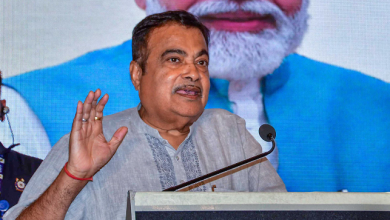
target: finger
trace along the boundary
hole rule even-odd
[[[73,122],[72,127],[72,131],[77,131],[81,129],[82,125],[83,109],[83,103],[80,101],[78,101],[77,105],[76,112]]]
[[[91,107],[93,100],[94,96],[94,92],[90,91],[85,100],[83,106],[83,118],[87,120],[91,117],[90,116]]]
[[[108,144],[112,152],[115,152],[119,146],[122,142],[126,135],[128,131],[128,128],[126,127],[121,127],[116,131],[111,139]]]
[[[99,120],[95,120],[94,118],[94,124],[97,125],[93,127],[93,132],[96,134],[98,134],[102,132],[102,124],[103,110],[105,105],[108,101],[108,96],[106,93],[101,99],[97,105],[95,109],[96,111],[94,117],[97,117],[101,119]]]
[[[108,101],[109,97],[106,93],[101,99],[97,105],[96,108],[96,114],[95,112],[96,117],[103,117],[103,112],[104,108]]]
[[[94,117],[96,116],[95,114],[97,101],[99,98],[101,94],[101,93],[100,89],[97,89],[94,94],[94,96],[91,106],[90,117],[90,121],[94,121]]]

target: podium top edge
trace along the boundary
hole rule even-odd
[[[136,206],[159,206],[168,204],[171,205],[248,205],[252,204],[293,205],[303,205],[307,204],[314,205],[347,205],[351,204],[358,205],[381,205],[390,206],[390,193],[355,193],[333,192],[266,192],[131,192],[134,196]]]

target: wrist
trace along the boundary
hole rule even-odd
[[[85,181],[83,180],[93,181],[93,177],[92,176],[87,178],[84,178],[73,175],[71,171],[69,171],[67,167],[68,163],[67,161],[64,166],[64,170],[67,175],[73,179],[78,180]]]

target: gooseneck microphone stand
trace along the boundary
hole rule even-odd
[[[259,134],[262,139],[267,142],[272,142],[272,148],[268,151],[247,159],[236,163],[218,170],[212,172],[207,174],[191,180],[175,186],[168,188],[162,191],[175,191],[179,189],[183,188],[196,183],[212,177],[222,173],[233,169],[238,167],[249,163],[259,159],[265,157],[271,153],[272,153],[276,146],[276,142],[275,140],[276,136],[276,132],[275,130],[272,126],[267,124],[263,124],[259,129]]]

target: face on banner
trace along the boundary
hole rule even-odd
[[[23,3],[6,3],[9,15],[4,17],[9,25],[5,27],[6,45],[3,67],[12,66],[15,75],[5,77],[4,98],[11,110],[10,117],[13,122],[16,140],[26,137],[21,143],[37,143],[37,147],[30,145],[28,150],[51,145],[40,140],[49,137],[52,145],[70,130],[75,109],[73,104],[84,98],[84,92],[98,88],[111,96],[105,115],[117,113],[140,104],[139,95],[129,81],[128,65],[132,58],[132,29],[146,15],[172,10],[185,10],[195,15],[210,29],[209,58],[210,94],[206,108],[221,108],[235,113],[245,120],[247,130],[257,140],[259,126],[264,123],[271,123],[278,132],[279,153],[274,159],[278,171],[291,191],[335,191],[343,189],[354,191],[388,191],[382,182],[387,153],[388,122],[386,118],[390,105],[386,105],[390,88],[360,66],[371,68],[377,73],[387,77],[387,69],[380,65],[388,58],[386,38],[389,34],[385,23],[390,5],[376,0],[365,3],[353,1],[265,0],[144,0],[86,1],[65,4],[55,0],[50,7],[38,1],[24,11]],[[377,155],[360,158],[361,152],[374,143]],[[9,131],[7,123],[0,123],[0,141],[7,138],[4,131]],[[377,143],[366,135],[366,130],[382,134]],[[40,135],[33,134],[27,125],[41,125]],[[353,166],[363,161],[371,165],[357,169]],[[166,94],[154,90],[145,90],[150,94],[155,95]],[[161,96],[154,104],[167,104]],[[150,78],[156,86],[161,80]],[[310,13],[310,31],[306,32]],[[29,68],[18,70],[14,67],[24,66]],[[46,62],[53,57],[59,58],[53,62]],[[362,177],[375,183],[360,181]],[[27,106],[33,114],[26,115]],[[28,63],[26,57],[36,58]],[[24,15],[26,22],[18,22]],[[6,57],[12,57],[13,62],[7,61]],[[29,137],[36,137],[40,139],[35,141]],[[312,137],[308,141],[301,137]],[[366,178],[367,173],[371,174],[371,178]],[[260,142],[264,149],[267,145]],[[18,27],[24,31],[17,32]],[[31,118],[39,119],[38,123]]]
[[[190,12],[197,16],[205,25],[211,29],[210,50],[210,57],[212,61],[209,67],[211,77],[232,80],[247,80],[255,78],[259,79],[268,74],[272,73],[275,69],[279,67],[283,59],[297,48],[301,42],[307,26],[307,10],[308,0],[287,0],[265,1],[256,0],[252,1],[239,1],[211,0],[207,1],[203,0],[198,1],[192,0],[185,1],[151,0],[136,0],[137,5],[146,10],[147,14],[157,13],[169,10],[185,10]]]
[[[190,7],[196,4],[204,2],[210,2],[214,0],[159,0],[159,3],[163,6],[168,10],[189,10]],[[272,0],[269,2],[271,2],[278,6],[281,10],[285,12],[286,15],[292,15],[297,11],[299,10],[302,4],[302,0]],[[142,8],[145,8],[147,0],[135,0],[138,5]],[[237,0],[235,1],[239,4],[243,4],[246,0]]]

